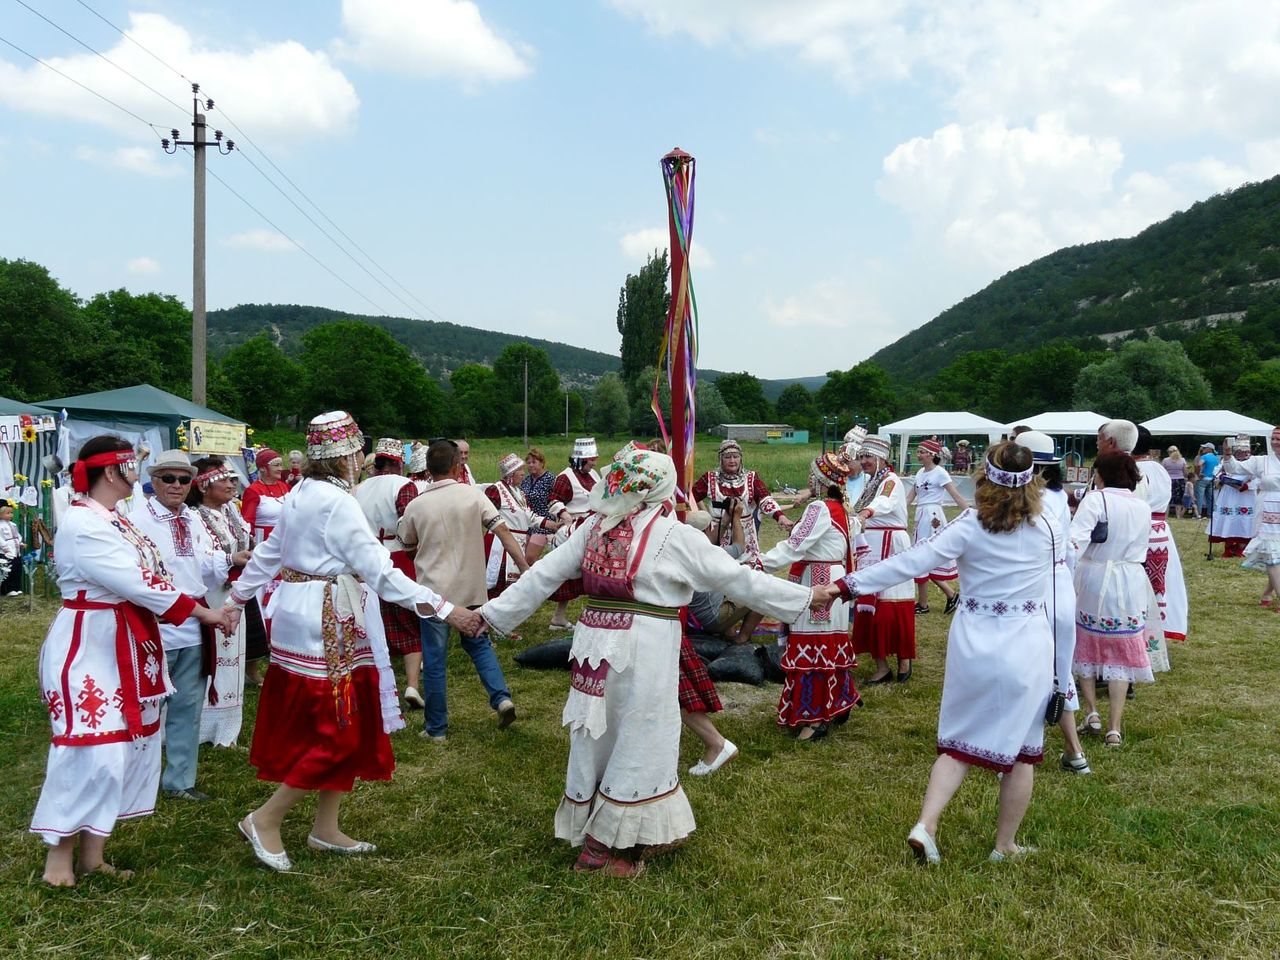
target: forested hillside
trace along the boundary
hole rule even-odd
[[[1280,197],[1279,176],[1201,201],[1132,237],[1065,248],[1010,272],[870,358],[902,382],[920,381],[966,353],[991,349],[1017,353],[1054,343],[1069,343],[1089,351],[1123,340],[1155,335],[1164,340],[1186,340],[1198,331],[1242,322],[1239,335],[1263,359],[1280,354]]]

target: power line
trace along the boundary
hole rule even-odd
[[[185,112],[186,108],[110,59],[90,45],[32,7],[23,0],[14,1],[110,65],[154,94],[172,105]]]
[[[38,57],[30,53],[2,36],[0,40],[11,48],[50,70],[89,93],[149,127],[155,132],[158,137],[163,137],[170,129],[149,121],[104,95]]]
[[[160,64],[188,83],[194,82],[185,75],[131,36],[121,28],[82,0],[76,0],[81,6],[117,32],[122,37],[147,54]]]
[[[243,151],[243,144],[247,143],[257,151],[265,162],[339,234],[382,274],[424,310],[440,321],[447,322],[443,316],[404,285],[333,220],[267,153],[227,112],[224,107],[218,107],[228,124],[240,137],[242,154],[262,177],[291,202],[321,232],[412,314],[424,319],[414,308],[372,274],[322,228],[261,170],[257,168]],[[76,0],[77,3],[168,70],[187,82],[193,82],[184,74],[83,0]]]
[[[369,304],[383,315],[388,315],[385,309],[353,285],[294,239],[213,170],[207,172],[261,219],[329,274]],[[190,150],[184,150],[190,155]]]

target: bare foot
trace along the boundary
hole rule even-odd
[[[47,855],[43,879],[49,885],[55,887],[75,887],[76,877],[73,868],[73,855],[75,843],[75,837],[64,838],[59,844],[49,848]]]
[[[43,877],[44,882],[53,887],[74,887],[76,883],[76,876],[69,864],[65,867],[59,866],[46,865]]]
[[[127,880],[133,877],[134,871],[126,869],[118,869],[106,862],[100,862],[96,866],[88,867],[80,866],[76,871],[76,875],[81,878],[95,874],[110,876],[122,880]]]

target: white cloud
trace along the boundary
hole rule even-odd
[[[338,55],[367,67],[416,76],[453,78],[466,86],[523,79],[532,72],[530,47],[502,39],[483,18],[477,5],[469,0],[342,0],[342,21],[348,37],[334,44]]]
[[[635,261],[642,261],[656,251],[667,251],[669,243],[669,229],[653,227],[638,230],[627,233],[620,238],[620,247],[625,257]],[[715,260],[710,251],[694,239],[690,253],[690,264],[693,270],[702,270],[714,268]]]
[[[212,49],[197,41],[186,29],[158,13],[131,13],[128,32],[140,45],[163,53],[164,58],[186,74],[199,79],[206,95],[215,98],[215,110],[208,115],[211,126],[225,125],[217,108],[224,105],[232,117],[260,143],[329,135],[350,128],[359,104],[354,88],[324,52],[313,51],[294,41],[263,43],[245,51]],[[180,111],[91,53],[44,58],[57,69],[165,130],[176,126],[190,139],[189,87],[135,45],[122,38],[103,55],[182,105]],[[0,59],[0,101],[13,108],[100,124],[139,139],[158,140],[138,122],[37,63],[22,67]]]
[[[110,150],[102,150],[92,147],[81,146],[76,148],[76,157],[87,162],[108,166],[151,177],[176,177],[190,171],[190,163],[165,154],[158,142],[152,147],[123,147]]]
[[[228,237],[224,242],[225,246],[269,252],[291,252],[297,249],[294,243],[286,237],[269,229],[261,228],[255,228]]]
[[[807,289],[780,298],[766,297],[761,307],[768,324],[790,333],[798,334],[840,330],[841,334],[838,363],[829,357],[820,362],[841,366],[849,349],[861,358],[899,338],[904,331],[902,323],[886,310],[879,298],[879,289],[890,285],[881,264],[867,263],[851,266],[846,273],[818,281]]]
[[[128,261],[126,265],[127,272],[134,274],[152,274],[159,273],[161,269],[160,264],[155,259],[145,256],[141,256]]]

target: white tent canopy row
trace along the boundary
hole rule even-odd
[[[914,436],[946,435],[959,436],[986,435],[991,443],[996,443],[1008,431],[1004,424],[964,411],[927,412],[882,426],[878,432],[880,436],[891,439],[896,436],[900,437],[898,456],[899,470],[905,470],[910,438]]]
[[[1050,435],[1065,436],[1076,436],[1095,435],[1102,424],[1110,419],[1092,411],[1065,411],[1063,412],[1048,412],[1009,423],[1007,429],[1011,431],[1018,426],[1026,426],[1033,430]]]
[[[1269,436],[1276,425],[1227,410],[1178,410],[1141,423],[1154,435],[1190,435],[1214,438],[1236,435]]]

